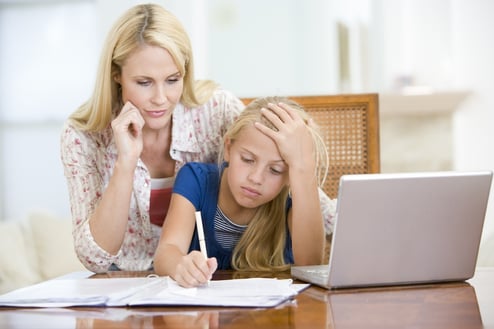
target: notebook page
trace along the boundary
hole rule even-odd
[[[129,305],[185,305],[208,306],[227,306],[250,307],[269,307],[277,305],[289,299],[297,294],[299,290],[304,288],[308,285],[294,286],[291,279],[256,278],[224,280],[214,280],[205,285],[194,288],[184,288],[180,286],[173,280],[169,278],[167,288],[145,298],[136,299],[130,302]]]
[[[61,280],[55,279],[46,281],[10,292],[0,296],[0,306],[29,307],[59,307],[82,306],[104,306],[110,303],[115,306],[125,306],[125,298],[134,294],[148,285],[153,284],[157,284],[157,278],[112,278],[110,279],[102,278],[100,279],[65,279]]]

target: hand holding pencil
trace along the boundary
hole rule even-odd
[[[208,262],[208,256],[207,251],[203,226],[201,212],[196,210],[195,214],[197,233],[198,231],[198,236],[200,248],[200,250],[207,262]],[[207,283],[209,284],[209,279]],[[208,266],[209,268],[209,263]]]
[[[218,263],[216,257],[208,257],[208,253],[206,247],[205,233],[208,234],[208,222],[203,222],[201,216],[201,212],[197,212],[191,207],[176,217],[180,219],[174,224],[170,221],[165,221],[161,238],[154,264],[156,273],[160,275],[166,275],[172,277],[181,287],[196,287],[202,285],[207,284],[218,267]],[[187,219],[188,234],[181,234],[173,234],[173,226],[178,227],[183,227],[185,216]],[[194,250],[190,251],[190,241],[187,235],[191,236],[197,234]],[[214,248],[209,251],[214,255]]]
[[[217,265],[216,258],[208,258],[205,236],[201,213],[200,211],[195,211],[196,228],[197,230],[200,248],[200,253],[201,253],[206,264],[206,267],[203,266],[204,262],[197,258],[197,251],[193,251],[185,257],[191,257],[193,261],[191,265],[197,269],[190,269],[188,273],[192,276],[194,281],[195,279],[196,284],[189,281],[185,284],[180,284],[186,286],[195,286],[208,283],[216,269]],[[203,272],[207,267],[208,273]],[[207,280],[203,279],[207,273]]]

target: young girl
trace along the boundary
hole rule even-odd
[[[192,162],[185,165],[179,172],[176,179],[169,210],[164,224],[154,259],[155,272],[160,275],[169,275],[181,285],[187,287],[197,286],[208,281],[216,269],[228,269],[261,271],[286,270],[292,264],[302,265],[319,264],[323,258],[324,231],[318,191],[319,184],[324,177],[327,166],[326,147],[314,124],[307,114],[297,103],[285,98],[270,97],[258,99],[249,104],[224,135],[224,148],[220,154],[221,165]],[[201,211],[208,254],[207,260],[199,251],[199,244],[195,226],[195,211]]]

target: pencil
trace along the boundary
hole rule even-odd
[[[206,246],[202,220],[201,213],[200,211],[196,211],[195,213],[196,225],[198,233],[199,243],[201,252],[204,256],[206,260],[208,258]]]

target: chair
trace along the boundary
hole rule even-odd
[[[298,103],[306,109],[319,126],[324,136],[325,142],[328,149],[329,159],[328,175],[322,188],[331,199],[337,198],[340,178],[342,175],[376,173],[380,172],[380,148],[378,94],[374,93],[364,94],[328,95],[314,96],[286,96]],[[324,263],[328,262],[329,258],[332,235],[326,235]],[[243,98],[244,105],[249,103],[255,98]]]
[[[337,197],[340,177],[346,174],[355,174],[378,173],[380,168],[379,122],[378,94],[366,94],[327,95],[319,96],[287,96],[305,108],[320,127],[325,139],[329,156],[329,168],[325,183],[322,188],[329,197],[333,199]],[[243,98],[244,105],[249,103],[255,98]]]

